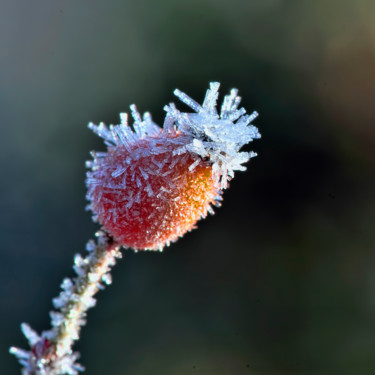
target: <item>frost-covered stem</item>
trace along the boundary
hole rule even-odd
[[[104,276],[109,277],[108,272],[115,262],[115,258],[120,256],[119,247],[112,242],[106,239],[98,242],[94,249],[94,256],[90,256],[83,259],[78,255],[75,256],[75,267],[76,271],[79,275],[74,282],[73,293],[74,297],[66,305],[61,308],[61,312],[63,320],[59,323],[59,316],[58,321],[56,336],[54,340],[57,355],[64,355],[69,352],[74,340],[78,339],[81,326],[85,323],[83,320],[87,310],[95,305],[96,300],[92,297],[101,289],[103,289],[102,281]],[[108,283],[108,278],[104,282]]]
[[[120,246],[116,243],[103,232],[99,232],[97,242],[89,241],[87,245],[88,254],[84,257],[78,254],[75,255],[73,268],[77,275],[74,279],[65,278],[61,286],[62,290],[59,296],[53,299],[53,303],[56,310],[50,312],[52,328],[39,335],[27,324],[23,323],[21,327],[31,347],[31,351],[26,351],[22,349],[12,347],[10,350],[12,354],[16,355],[23,366],[22,375],[61,375],[65,374],[75,375],[84,368],[76,362],[80,354],[72,352],[72,346],[75,340],[78,340],[81,328],[85,323],[86,311],[95,305],[94,295],[107,284],[111,283],[110,269],[115,263],[116,258],[121,258]]]

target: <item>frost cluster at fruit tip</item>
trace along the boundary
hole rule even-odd
[[[198,155],[201,159],[209,160],[212,164],[214,175],[220,183],[222,189],[227,187],[227,181],[233,177],[236,170],[243,171],[247,169],[243,165],[251,158],[257,156],[256,152],[239,152],[242,147],[253,140],[261,137],[257,128],[251,123],[259,114],[255,111],[249,116],[244,108],[238,108],[241,98],[237,95],[238,89],[232,89],[229,95],[225,96],[219,113],[217,106],[218,92],[220,84],[216,82],[211,82],[202,106],[177,88],[173,93],[182,101],[197,113],[184,113],[178,110],[173,102],[164,107],[167,114],[162,128],[153,122],[150,113],[146,112],[142,118],[134,105],[130,106],[133,119],[133,131],[128,124],[128,117],[126,113],[120,113],[121,124],[106,126],[103,122],[98,125],[90,123],[88,127],[105,140],[106,146],[113,147],[121,145],[128,149],[133,144],[148,136],[153,137],[168,134],[172,136],[176,134],[183,135],[177,140],[182,144],[174,153],[181,154],[186,152]],[[87,167],[95,169],[95,159],[103,159],[108,154],[93,152],[94,161],[87,161]],[[159,148],[159,153],[164,151]],[[121,170],[115,173],[121,174]]]
[[[250,123],[259,115],[255,111],[250,115],[246,115],[246,110],[243,108],[238,109],[241,98],[237,96],[238,90],[233,88],[229,95],[225,96],[219,114],[217,108],[218,91],[220,84],[214,81],[207,92],[202,106],[196,102],[184,93],[177,89],[173,92],[177,97],[197,113],[182,113],[177,109],[173,103],[165,107],[167,114],[166,121],[173,121],[178,130],[189,136],[191,140],[188,144],[181,148],[178,152],[193,152],[203,158],[207,158],[212,162],[214,174],[216,178],[221,179],[221,188],[226,188],[228,180],[234,176],[234,171],[237,170],[243,171],[247,169],[242,164],[246,162],[252,157],[256,156],[256,152],[239,152],[242,147],[254,139],[260,138],[260,134],[255,126]]]

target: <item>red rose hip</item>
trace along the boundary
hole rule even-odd
[[[160,250],[192,229],[200,218],[205,217],[220,200],[222,191],[233,176],[235,170],[245,170],[242,164],[257,154],[240,152],[240,148],[254,138],[260,138],[257,128],[250,124],[257,114],[247,115],[243,108],[237,109],[240,100],[235,89],[225,97],[219,115],[216,109],[219,83],[211,83],[202,106],[177,89],[174,93],[186,104],[190,106],[196,113],[180,113],[173,104],[165,107],[167,115],[162,129],[153,123],[148,112],[141,118],[134,105],[130,107],[134,119],[133,130],[128,126],[126,114],[121,114],[121,124],[107,128],[104,124],[97,125],[89,124],[90,128],[103,138],[108,147],[107,152],[93,153],[93,161],[88,162],[87,180],[89,207],[94,214],[94,220],[99,222],[104,230],[123,246],[139,250]]]

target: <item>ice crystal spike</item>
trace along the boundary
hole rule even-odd
[[[205,99],[203,104],[203,108],[206,108],[207,112],[214,116],[217,116],[216,105],[217,100],[218,98],[219,92],[218,92],[220,85],[218,82],[213,82],[211,83],[210,84],[210,89],[208,90],[207,91]]]
[[[258,130],[251,123],[257,115],[256,111],[247,116],[244,108],[237,109],[241,100],[236,89],[232,89],[229,95],[225,96],[219,113],[217,106],[220,83],[211,82],[202,106],[177,88],[174,93],[180,100],[192,109],[195,113],[184,113],[179,111],[173,103],[165,106],[166,116],[163,128],[152,122],[150,114],[146,112],[142,117],[134,104],[130,106],[132,116],[134,120],[133,131],[128,125],[128,116],[124,113],[120,114],[121,124],[108,127],[102,124],[97,126],[90,123],[89,128],[103,138],[108,147],[105,153],[92,153],[93,161],[89,163],[86,182],[88,189],[87,198],[90,202],[89,208],[93,213],[93,219],[101,224],[103,229],[122,245],[137,250],[160,250],[195,227],[197,221],[213,211],[211,207],[218,204],[223,190],[237,170],[245,170],[244,163],[257,154],[250,152],[240,152],[243,146],[254,139],[260,137]],[[76,272],[80,273],[80,267],[76,264]]]
[[[31,346],[35,345],[41,338],[37,333],[37,332],[32,329],[29,324],[25,323],[23,323],[22,322],[21,327],[22,332],[28,341]]]

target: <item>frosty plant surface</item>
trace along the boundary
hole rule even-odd
[[[174,94],[195,112],[191,113],[180,112],[172,102],[164,108],[167,113],[162,128],[155,124],[147,111],[142,118],[134,105],[130,106],[132,116],[134,120],[132,128],[128,125],[127,113],[120,113],[120,125],[89,124],[89,128],[103,139],[107,147],[107,152],[92,152],[92,160],[87,162],[87,197],[94,221],[100,223],[101,229],[96,235],[98,240],[88,242],[85,256],[75,255],[73,268],[76,274],[74,278],[63,279],[59,296],[53,299],[54,310],[50,312],[51,328],[38,334],[26,323],[21,324],[21,328],[29,343],[30,351],[12,347],[9,351],[16,356],[22,366],[22,375],[75,375],[84,369],[77,361],[80,354],[72,350],[73,342],[78,340],[81,328],[86,322],[86,311],[96,303],[94,295],[107,284],[111,283],[110,271],[117,258],[121,258],[120,247],[138,250],[161,250],[194,228],[198,220],[213,212],[213,206],[218,206],[221,200],[222,193],[237,170],[246,170],[243,164],[257,153],[240,151],[243,146],[260,136],[258,129],[250,123],[258,116],[257,112],[247,115],[244,108],[238,109],[240,99],[235,88],[222,101],[220,114],[217,109],[219,83],[213,82],[207,92],[202,106],[182,92],[176,89]]]

